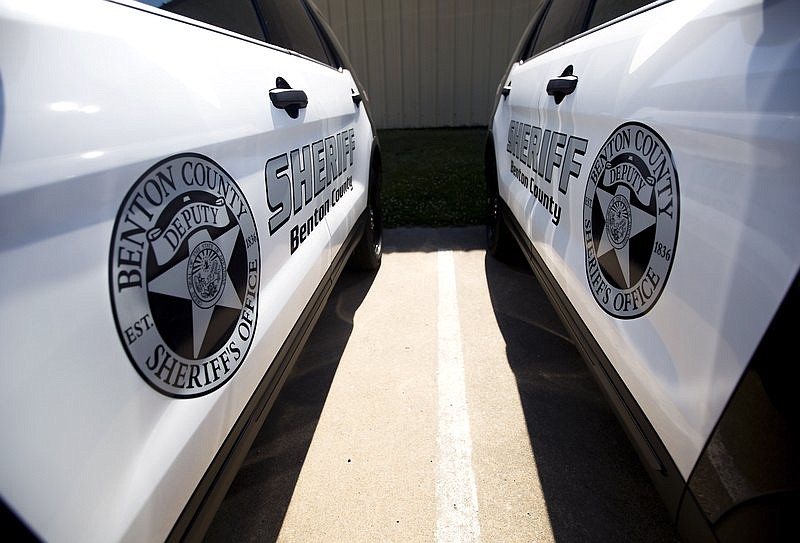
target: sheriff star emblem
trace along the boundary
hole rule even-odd
[[[230,379],[245,359],[256,330],[260,261],[258,236],[252,213],[239,187],[229,174],[209,158],[195,154],[181,154],[164,160],[144,173],[131,188],[119,209],[112,238],[109,276],[113,310],[122,344],[135,368],[148,383],[161,393],[175,397],[197,397],[217,389]]]
[[[679,211],[678,177],[670,150],[660,136],[648,127],[639,123],[626,123],[615,130],[602,147],[591,169],[584,199],[584,233],[587,280],[596,301],[609,315],[625,319],[635,318],[645,314],[655,305],[667,281],[675,254],[677,239]]]

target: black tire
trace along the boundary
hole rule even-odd
[[[351,269],[362,271],[375,271],[380,268],[382,257],[383,230],[382,221],[382,210],[380,202],[380,190],[382,179],[381,167],[379,161],[374,159],[370,169],[369,188],[367,210],[367,220],[362,237],[356,246],[349,261],[349,265]]]
[[[485,171],[487,199],[486,236],[487,252],[497,260],[508,263],[517,262],[520,253],[512,234],[502,215],[500,207],[500,198],[498,192],[498,186],[496,164],[491,137],[487,143],[485,158]]]

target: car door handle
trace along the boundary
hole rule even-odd
[[[292,89],[285,79],[278,77],[276,80],[276,88],[270,90],[269,94],[271,102],[276,108],[285,110],[291,118],[297,118],[299,114],[299,109],[307,107],[308,101],[307,93],[300,89]]]
[[[573,74],[573,68],[570,64],[560,76],[550,80],[549,81],[546,88],[547,94],[554,97],[556,104],[560,103],[566,95],[571,94],[576,88],[578,81],[578,77]]]
[[[351,97],[353,102],[357,107],[362,101],[362,97],[360,93],[356,91],[351,91]]]
[[[511,84],[504,86],[501,91],[501,95],[504,97],[506,97],[510,94],[511,90]]]
[[[307,107],[308,102],[308,98],[305,92],[299,89],[285,89],[277,88],[269,91],[269,95],[272,103],[276,108],[286,110],[289,115],[293,118],[297,118],[298,114],[298,110]]]

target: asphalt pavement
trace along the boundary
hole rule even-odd
[[[364,542],[389,541],[418,542],[677,541],[665,509],[618,422],[532,273],[524,264],[502,264],[485,253],[483,227],[443,229],[387,229],[382,267],[377,273],[344,272],[206,536],[207,542]]]

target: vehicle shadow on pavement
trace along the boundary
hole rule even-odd
[[[504,264],[487,254],[485,268],[491,301],[497,322],[506,344],[508,362],[515,376],[537,470],[555,541],[563,542],[578,541],[678,541],[669,520],[667,511],[623,430],[540,285],[521,256],[514,263]]]
[[[384,238],[384,253],[403,252],[426,253],[445,251],[468,251],[483,250],[485,245],[482,234],[483,230],[471,227],[436,228],[428,227],[402,227],[391,229]],[[481,235],[476,236],[476,232],[480,231]]]
[[[339,363],[352,332],[354,315],[366,296],[376,276],[375,272],[357,272],[347,270],[340,276],[322,313],[250,450],[204,538],[208,542],[252,541],[267,542],[277,539]]]

